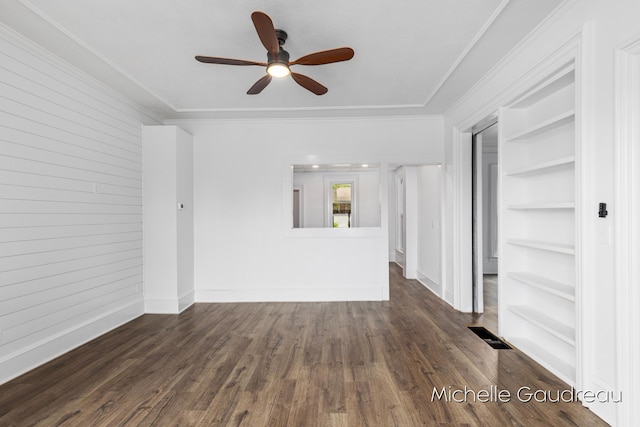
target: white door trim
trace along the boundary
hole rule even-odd
[[[640,368],[637,363],[640,358],[640,317],[638,310],[640,306],[640,269],[636,261],[640,255],[640,227],[637,223],[640,213],[640,127],[640,34],[636,39],[616,51],[616,125],[616,208],[614,214],[617,225],[616,236],[617,340],[618,389],[623,392],[623,401],[617,407],[617,424],[621,426],[633,425],[634,421],[640,419],[640,408],[637,404],[640,400]]]
[[[483,202],[484,198],[483,189],[483,137],[481,132],[476,134],[472,142],[474,144],[475,156],[475,172],[474,177],[475,183],[472,192],[472,198],[475,198],[475,217],[474,221],[475,235],[475,246],[472,251],[475,268],[473,280],[476,286],[472,289],[472,297],[473,311],[480,313],[484,312],[483,289],[484,261],[484,238],[483,233],[484,229],[483,216]]]
[[[468,132],[461,132],[458,128],[454,128],[452,145],[453,151],[453,191],[453,216],[452,220],[453,238],[453,273],[452,281],[453,287],[453,308],[463,312],[469,312],[473,311],[472,292],[472,243],[471,239],[472,213],[472,184],[472,134]]]

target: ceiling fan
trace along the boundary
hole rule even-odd
[[[287,34],[284,30],[275,29],[272,21],[269,16],[262,12],[257,11],[252,13],[251,18],[262,43],[267,50],[267,63],[263,62],[206,56],[196,56],[195,58],[198,62],[228,65],[238,65],[243,66],[254,65],[266,67],[267,74],[260,79],[248,90],[247,94],[251,95],[258,94],[270,83],[273,77],[286,77],[290,75],[296,83],[317,95],[322,95],[329,91],[326,87],[307,76],[290,71],[290,65],[319,65],[350,60],[354,55],[353,49],[345,47],[316,52],[301,57],[293,61],[289,61],[290,54],[282,48],[287,38]]]

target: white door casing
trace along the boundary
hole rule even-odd
[[[617,338],[617,386],[624,396],[617,408],[617,424],[621,426],[634,425],[634,421],[640,419],[640,408],[637,404],[640,400],[640,368],[637,363],[640,358],[640,288],[640,268],[637,261],[640,257],[640,226],[637,221],[640,216],[640,36],[616,51],[616,207],[614,214],[616,222],[616,240]]]

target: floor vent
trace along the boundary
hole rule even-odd
[[[468,328],[483,340],[494,349],[512,349],[509,345],[499,338],[492,333],[484,327],[480,326],[468,326]]]

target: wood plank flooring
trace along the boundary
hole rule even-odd
[[[606,425],[578,403],[524,403],[515,396],[520,387],[556,392],[568,387],[517,350],[494,350],[467,329],[474,316],[456,312],[415,281],[403,279],[397,266],[391,265],[391,300],[387,302],[206,304],[196,304],[180,315],[145,315],[0,387],[0,425],[5,426],[422,426],[522,425],[527,426],[588,426]],[[471,401],[457,402],[432,397],[433,391],[465,389],[477,391],[495,388],[507,390],[513,395],[508,403]]]

